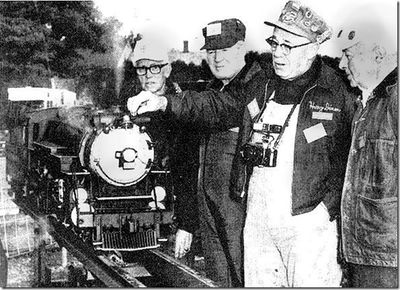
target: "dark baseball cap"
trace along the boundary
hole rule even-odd
[[[200,49],[208,49],[206,50],[215,49],[222,49],[226,48],[231,47],[241,40],[245,40],[245,34],[246,28],[244,24],[240,20],[235,18],[230,18],[232,19],[227,19],[210,22],[207,26],[203,28],[203,35],[205,39],[205,45]]]

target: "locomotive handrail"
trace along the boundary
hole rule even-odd
[[[96,197],[96,200],[102,201],[103,200],[124,200],[135,199],[139,199],[152,198],[152,196],[150,195],[139,195],[137,196],[126,196],[108,197]]]
[[[33,141],[32,143],[35,145],[42,147],[44,147],[51,150],[54,149],[68,149],[68,147],[60,145],[47,141],[44,140],[39,142]]]
[[[150,170],[150,173],[166,174],[168,174],[172,172],[169,170]]]
[[[83,175],[90,175],[91,173],[87,171],[77,172],[70,172],[64,171],[62,170],[61,172],[66,175],[78,175],[76,176]]]

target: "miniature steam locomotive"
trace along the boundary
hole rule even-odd
[[[6,170],[12,190],[18,198],[24,199],[43,214],[56,216],[59,220],[73,228],[81,238],[93,244],[96,249],[130,251],[158,247],[164,228],[168,228],[172,222],[174,198],[171,172],[168,164],[162,162],[158,144],[149,133],[146,126],[146,120],[141,119],[131,120],[129,116],[114,110],[99,110],[91,106],[80,106],[37,109],[23,102],[10,102],[8,121],[10,139],[6,149]]]

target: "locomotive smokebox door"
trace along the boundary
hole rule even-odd
[[[150,137],[146,132],[141,131],[137,125],[134,125],[130,128],[113,128],[107,131],[99,130],[91,145],[89,161],[90,168],[108,183],[117,186],[124,187],[134,185],[145,177],[149,172],[154,160],[154,151]]]

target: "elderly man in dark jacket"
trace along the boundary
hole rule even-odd
[[[398,77],[396,43],[395,35],[390,36],[388,31],[382,31],[380,23],[366,22],[364,18],[362,23],[353,22],[353,27],[348,23],[349,28],[340,31],[340,49],[344,50],[339,66],[345,71],[352,86],[358,87],[363,93],[358,100],[358,108],[353,121],[352,134],[352,143],[347,166],[341,206],[342,210],[342,221],[343,255],[349,266],[349,287],[366,288],[398,288]]]
[[[308,7],[294,1],[288,1],[285,6],[277,22],[264,22],[274,28],[272,36],[266,39],[271,48],[275,74],[267,81],[265,94],[254,103],[254,114],[244,119],[242,145],[247,143],[242,152],[243,158],[238,157],[235,161],[236,170],[232,179],[232,190],[238,197],[247,193],[247,210],[244,234],[244,243],[245,287],[339,287],[342,273],[337,260],[337,229],[336,220],[340,214],[340,200],[349,145],[351,121],[354,111],[354,97],[348,93],[340,76],[331,68],[324,64],[317,53],[321,44],[331,37],[331,31],[323,19]]]

